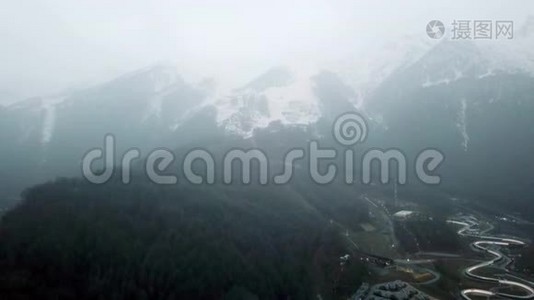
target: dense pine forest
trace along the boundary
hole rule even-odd
[[[354,222],[366,216],[365,208],[341,193],[333,199],[325,190],[301,192],[298,187],[261,187],[253,185],[239,188],[227,186],[196,187],[188,186],[164,187],[148,184],[124,185],[118,182],[97,186],[75,179],[62,179],[26,190],[22,204],[4,216],[0,229],[0,282],[2,294],[11,298],[72,299],[309,299],[317,292],[344,297],[360,284],[365,268],[357,262],[349,264],[350,272],[340,273],[338,257],[344,254],[344,241],[340,236],[340,230],[329,222],[328,216],[344,222]]]

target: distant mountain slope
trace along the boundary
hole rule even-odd
[[[444,182],[453,192],[470,191],[476,194],[483,191],[487,181],[493,186],[504,186],[517,196],[530,189],[531,123],[534,58],[530,50],[534,40],[528,28],[534,22],[528,21],[513,40],[476,42],[444,40],[434,41],[407,38],[405,43],[392,44],[374,53],[375,59],[354,58],[341,66],[333,66],[332,70],[312,68],[277,67],[266,71],[246,84],[227,91],[218,90],[214,81],[207,80],[197,83],[186,82],[175,67],[162,64],[129,73],[109,82],[90,88],[55,96],[29,99],[0,109],[0,154],[7,158],[0,162],[0,192],[14,197],[25,187],[57,176],[80,175],[79,166],[81,157],[90,149],[102,146],[104,136],[109,133],[115,135],[119,154],[131,147],[138,147],[143,155],[155,148],[199,147],[205,144],[226,139],[252,139],[260,131],[275,131],[281,128],[300,128],[307,138],[330,138],[333,120],[343,112],[357,110],[369,119],[371,130],[366,147],[398,147],[412,158],[422,149],[429,147],[439,148],[448,156],[443,171],[446,176]]]
[[[440,172],[444,175],[441,186],[453,193],[464,193],[477,197],[515,203],[517,209],[530,200],[533,191],[534,165],[534,117],[534,78],[531,72],[513,65],[495,67],[495,57],[488,56],[487,48],[484,52],[474,43],[448,41],[434,48],[421,59],[410,67],[396,72],[383,83],[366,102],[365,110],[382,126],[376,142],[386,147],[397,147],[414,156],[418,150],[428,147],[437,148],[445,154],[446,160]]]

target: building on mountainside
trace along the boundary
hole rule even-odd
[[[414,211],[402,210],[393,214],[393,217],[397,220],[407,220],[414,216],[416,214]]]

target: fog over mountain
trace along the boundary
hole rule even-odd
[[[49,96],[44,95],[19,101],[4,108],[2,133],[5,138],[2,148],[5,154],[14,156],[10,163],[22,160],[29,169],[24,177],[30,181],[51,179],[56,176],[79,175],[78,162],[85,152],[101,144],[105,134],[112,133],[119,139],[122,151],[142,145],[145,150],[164,146],[171,149],[215,135],[234,135],[244,138],[253,138],[256,130],[264,129],[277,123],[282,125],[315,128],[322,117],[331,120],[345,110],[358,110],[374,122],[378,130],[385,130],[385,135],[398,128],[394,123],[401,117],[405,120],[407,112],[416,114],[416,120],[433,112],[450,125],[452,142],[447,141],[444,147],[458,147],[466,153],[477,137],[472,134],[470,128],[476,128],[469,115],[503,102],[514,109],[525,111],[525,101],[517,98],[516,94],[530,87],[527,83],[534,69],[531,48],[534,43],[534,37],[528,28],[532,26],[532,18],[528,18],[514,41],[450,41],[430,42],[427,37],[411,37],[402,43],[388,45],[370,57],[363,71],[346,65],[325,69],[285,65],[269,68],[248,81],[231,89],[219,89],[214,78],[191,82],[175,63],[161,63],[124,74],[113,80],[86,88]],[[406,123],[406,132],[395,133],[398,142],[408,141],[420,125]],[[516,86],[491,85],[491,80],[501,80],[508,76]],[[428,146],[438,146],[437,141],[422,140]],[[456,94],[442,93],[443,89],[454,89]],[[433,106],[425,108],[418,100]],[[28,152],[20,152],[21,144]],[[427,111],[423,116],[417,113],[422,110]],[[19,181],[19,177],[7,176]],[[430,117],[428,122],[437,122]]]
[[[163,61],[176,62],[183,76],[195,78],[213,77],[222,85],[230,89],[242,84],[266,69],[291,63],[322,68],[359,59],[361,55],[372,54],[384,44],[404,44],[403,35],[415,35],[424,39],[424,29],[430,19],[439,19],[449,25],[455,19],[495,19],[513,20],[520,24],[534,9],[529,1],[521,1],[521,10],[505,1],[471,1],[467,3],[426,3],[422,1],[395,3],[388,1],[375,1],[364,3],[343,0],[331,1],[293,1],[291,6],[284,1],[261,2],[236,0],[222,1],[210,1],[199,7],[194,1],[149,1],[123,2],[93,1],[74,4],[69,1],[39,1],[10,1],[2,11],[0,31],[4,44],[0,52],[3,67],[0,73],[0,99],[4,104],[29,97],[60,93],[65,90],[91,86],[111,79],[124,73]],[[351,69],[365,69],[365,59],[362,63],[351,65]]]
[[[513,5],[504,1],[474,1],[467,3],[308,1],[259,3],[255,1],[182,1],[82,2],[42,1],[6,3],[0,28],[5,46],[0,48],[0,203],[0,299],[470,299],[532,299],[534,295],[534,230],[534,11],[531,1]],[[453,28],[458,20],[486,20],[497,30],[497,22],[513,21],[513,37],[455,40]],[[187,160],[191,151],[202,151],[213,159],[202,162]],[[433,20],[444,22],[443,37],[431,38],[439,26],[430,28]],[[103,156],[87,168],[86,158],[101,149]],[[177,182],[166,184],[153,179],[158,176],[176,175]],[[114,169],[102,183],[92,181],[86,170],[104,178],[112,165]],[[314,162],[313,146],[323,150],[324,160]],[[430,153],[441,155],[440,162],[419,159]],[[339,121],[348,116],[360,127],[347,127]],[[116,150],[109,157],[106,141],[112,138]],[[166,157],[152,157],[157,151],[173,156],[165,168]],[[303,151],[303,156],[288,161],[294,149]],[[290,170],[291,178],[284,183],[276,181]],[[241,162],[226,161],[232,151]],[[334,180],[320,182],[331,173]],[[355,143],[342,139],[357,136]]]

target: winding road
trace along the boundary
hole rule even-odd
[[[490,260],[479,263],[470,267],[466,268],[465,273],[468,277],[487,282],[492,282],[501,285],[517,288],[526,292],[523,294],[510,294],[480,289],[466,289],[461,291],[461,295],[465,299],[471,300],[470,296],[483,296],[487,297],[492,296],[498,296],[513,299],[534,299],[534,289],[530,286],[520,282],[474,274],[476,270],[493,265],[506,259],[505,265],[509,264],[511,260],[500,252],[491,248],[494,245],[506,247],[515,245],[520,246],[526,245],[524,242],[516,239],[504,238],[490,236],[470,234],[466,232],[473,226],[479,224],[452,220],[448,220],[447,222],[463,226],[458,232],[459,235],[481,239],[474,242],[472,244],[475,249],[491,254],[494,258]],[[493,227],[490,228],[483,231],[483,233],[490,231]]]

